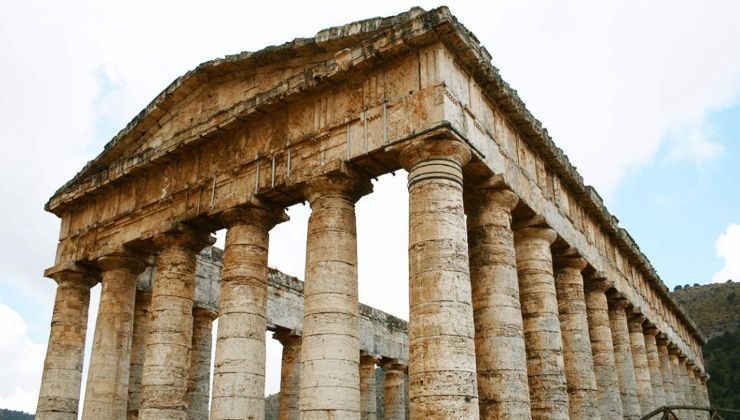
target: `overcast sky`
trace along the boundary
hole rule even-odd
[[[449,2],[451,10],[480,40],[493,55],[493,61],[590,184],[594,185],[658,270],[668,286],[740,279],[740,88],[740,2],[730,1],[654,1],[610,2],[544,1]],[[320,29],[364,18],[396,14],[418,4],[429,10],[440,3],[395,1],[352,2],[140,1],[114,2],[0,0],[0,198],[0,237],[0,379],[0,407],[35,411],[56,284],[42,276],[43,269],[52,266],[59,226],[57,217],[43,212],[44,202],[173,79],[208,59],[315,35]],[[357,203],[360,293],[361,301],[407,319],[408,310],[407,245],[405,174],[380,178],[373,194]],[[271,237],[270,265],[303,279],[307,206],[290,208],[291,221],[276,227]],[[278,390],[280,345],[270,339],[268,350],[268,393]],[[99,289],[94,288],[90,327],[94,325]]]

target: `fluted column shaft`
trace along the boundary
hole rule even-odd
[[[186,398],[188,403],[188,419],[193,420],[205,420],[209,418],[210,383],[212,340],[212,324],[217,315],[214,311],[204,308],[193,308],[193,331],[191,349],[191,365],[189,385]]]
[[[660,369],[660,363],[656,337],[658,330],[652,326],[647,326],[643,331],[645,343],[646,355],[649,368],[654,400],[654,408],[656,408],[667,405],[665,395],[663,384],[663,376]]]
[[[280,388],[278,416],[278,420],[298,420],[300,416],[299,405],[301,366],[301,337],[287,332],[279,332],[273,336],[279,340],[282,345],[282,358]]]
[[[629,333],[625,310],[629,304],[625,299],[609,300],[609,313],[615,356],[617,374],[619,381],[623,410],[623,415],[625,419],[639,419],[640,415],[640,406],[637,395],[637,383],[636,379]]]
[[[684,386],[685,404],[691,406],[695,406],[692,392],[693,372],[693,364],[689,362],[687,358],[683,362],[684,373],[683,371],[684,379]],[[689,420],[694,420],[696,417],[696,412],[692,410],[686,410],[686,418]]]
[[[556,232],[546,227],[527,227],[515,231],[516,262],[520,288],[524,333],[526,345],[532,419],[568,419],[569,404],[563,355],[563,347],[554,278],[552,256],[550,246],[556,238]]]
[[[265,338],[267,311],[268,264],[269,230],[285,217],[281,210],[264,207],[253,206],[229,209],[220,216],[227,229],[224,253],[219,305],[219,313],[211,408],[211,419],[215,420],[253,417],[264,418],[265,360]]]
[[[360,384],[361,414],[360,418],[363,420],[376,420],[377,416],[377,404],[376,400],[377,390],[375,375],[375,363],[377,358],[370,356],[361,356],[360,361]]]
[[[475,328],[476,361],[480,416],[486,419],[527,419],[531,418],[527,371],[526,356],[513,233],[511,229],[511,212],[518,202],[517,196],[511,191],[494,187],[483,186],[466,192],[466,203],[468,231],[470,270],[472,289],[472,300]]]
[[[476,378],[474,327],[468,257],[467,233],[463,203],[462,167],[470,158],[470,152],[466,145],[455,140],[418,140],[405,147],[401,154],[402,165],[408,170],[409,208],[409,287],[410,293],[409,348],[410,414],[412,418],[478,419],[479,415]]]
[[[406,410],[405,373],[403,367],[397,364],[391,363],[387,363],[382,366],[384,373],[384,420],[404,420],[406,415]]]
[[[599,406],[602,419],[617,419],[623,416],[622,404],[616,366],[606,291],[612,285],[604,278],[597,275],[587,279],[585,286],[585,297],[588,320],[588,329],[591,342],[595,375],[599,399]]]
[[[196,253],[212,242],[209,233],[179,224],[176,229],[155,238],[155,242],[160,250],[158,255],[151,302],[151,320],[147,337],[142,378],[142,392],[139,419],[187,419],[187,404],[186,397],[190,376],[190,353],[192,342],[193,317],[192,313],[195,282]]]
[[[587,265],[586,261],[576,256],[561,256],[555,259],[555,282],[561,331],[563,343],[563,354],[568,394],[570,419],[596,419],[600,417],[598,406],[598,396],[591,345],[590,341],[582,271]]]
[[[371,189],[370,184],[349,173],[338,173],[322,176],[310,181],[306,193],[312,212],[309,219],[306,260],[304,318],[302,339],[300,405],[301,418],[305,420],[337,418],[360,418],[359,361],[359,314],[357,274],[357,252],[355,202]]]
[[[660,372],[662,377],[663,388],[665,393],[666,405],[676,405],[677,403],[676,397],[674,389],[673,379],[670,358],[668,348],[668,342],[664,334],[662,333],[656,337],[656,342],[657,342]]]
[[[35,415],[37,419],[76,420],[78,416],[79,401],[90,293],[90,289],[98,280],[90,273],[78,270],[63,270],[50,275],[58,284],[56,293],[49,340],[44,365],[38,402]]]
[[[681,374],[682,367],[679,362],[678,353],[676,353],[672,347],[669,347],[669,357],[671,368],[672,381],[674,390],[675,400],[675,405],[684,405],[685,403],[683,389],[683,384]]]
[[[134,318],[131,349],[129,382],[127,412],[127,420],[133,420],[138,419],[141,397],[141,382],[145,353],[146,338],[148,333],[150,313],[151,297],[151,292],[139,290],[136,293],[134,312]]]
[[[102,287],[88,374],[82,419],[122,419],[126,417],[127,411],[131,348],[136,290],[138,275],[146,268],[140,256],[121,253],[103,257],[96,262],[101,271]]]
[[[645,415],[657,408],[655,405],[649,366],[648,363],[642,324],[645,318],[642,314],[631,314],[628,318],[628,324],[633,361],[637,386],[637,393],[641,415]]]

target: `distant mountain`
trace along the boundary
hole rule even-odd
[[[710,376],[709,387],[710,400],[713,406],[720,408],[740,409],[740,349],[740,283],[729,281],[725,283],[700,286],[680,286],[674,289],[673,295],[709,340],[702,349],[705,361],[705,366]]]
[[[0,420],[34,420],[34,415],[23,412],[5,409],[0,409]]]

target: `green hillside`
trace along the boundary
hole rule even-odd
[[[35,419],[33,415],[23,412],[11,410],[4,409],[0,409],[0,420],[30,420]]]

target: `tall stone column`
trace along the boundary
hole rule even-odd
[[[187,419],[186,395],[190,376],[190,356],[193,322],[192,312],[195,283],[196,253],[212,242],[210,233],[184,225],[177,225],[172,231],[155,237],[154,241],[159,250],[151,300],[151,320],[146,341],[145,357],[142,376],[142,393],[139,419]]]
[[[472,308],[466,225],[463,202],[462,166],[472,157],[468,146],[458,141],[443,139],[415,140],[401,151],[401,164],[408,170],[409,210],[409,292],[410,299],[409,330],[409,381],[410,417],[417,418],[477,419],[479,415],[476,374],[473,312]]]
[[[80,267],[75,266],[57,271],[47,271],[45,275],[54,279],[58,284],[51,323],[51,327],[36,413],[36,419],[77,420],[78,414],[82,371],[89,305],[90,289],[98,280],[94,273]]]
[[[674,392],[675,400],[675,405],[685,405],[682,380],[681,375],[682,366],[680,365],[679,358],[680,351],[677,346],[671,343],[668,347],[669,353],[669,357],[671,368],[671,373]]]
[[[302,364],[300,398],[301,418],[305,420],[337,418],[360,418],[359,345],[359,314],[357,272],[357,252],[355,204],[360,197],[371,191],[371,184],[343,167],[334,172],[309,180],[305,193],[312,210],[308,225],[305,283],[304,290],[305,297],[301,360]]]
[[[212,341],[212,324],[217,315],[215,311],[205,308],[195,307],[193,311],[193,329],[191,345],[191,362],[190,377],[186,400],[188,404],[188,419],[193,420],[209,419],[210,382]]]
[[[586,261],[568,250],[555,259],[555,283],[561,332],[563,344],[563,354],[568,394],[570,419],[594,419],[600,416],[592,350],[589,335],[588,321],[582,272],[587,265]]]
[[[657,408],[655,405],[649,366],[648,363],[642,324],[645,319],[644,315],[640,313],[637,307],[628,315],[628,324],[633,361],[637,386],[637,393],[641,415],[645,415]]]
[[[701,372],[699,376],[699,394],[700,392],[702,402],[704,407],[710,407],[711,405],[708,394],[707,381],[708,383],[709,375],[705,372]]]
[[[219,313],[211,408],[211,419],[215,420],[253,417],[264,418],[265,366],[265,341],[267,306],[269,230],[277,223],[287,218],[282,211],[265,206],[249,206],[225,210],[221,217],[223,224],[227,227],[220,292]]]
[[[127,413],[127,420],[134,420],[138,419],[141,397],[141,380],[143,368],[145,352],[145,343],[148,332],[149,325],[151,298],[151,292],[137,289],[134,310],[134,318],[131,350]]]
[[[658,333],[658,329],[653,325],[649,323],[646,323],[643,328],[643,332],[645,343],[646,355],[649,368],[654,400],[654,408],[656,408],[667,405],[663,385],[663,376],[660,369],[660,363],[656,337]]]
[[[145,268],[142,256],[124,252],[100,258],[96,264],[101,270],[102,287],[88,374],[82,419],[122,419],[126,417],[127,411],[131,348],[133,328],[135,299],[138,276]]]
[[[663,381],[663,387],[666,401],[666,405],[672,406],[677,404],[676,397],[674,390],[672,371],[670,358],[668,348],[669,342],[666,335],[663,333],[659,333],[656,337],[660,366],[660,370]]]
[[[299,420],[300,414],[299,405],[301,367],[301,337],[289,331],[280,331],[275,333],[273,337],[282,343],[282,359],[279,403],[278,420]]]
[[[384,420],[405,420],[406,416],[405,367],[397,363],[391,361],[382,364],[382,368],[384,372]]]
[[[487,419],[531,419],[524,334],[518,283],[511,212],[518,202],[518,197],[511,191],[504,189],[493,180],[488,180],[481,185],[466,191],[465,204],[467,215],[470,272],[472,288],[472,300],[475,330],[475,344],[480,417]]]
[[[619,381],[623,410],[623,415],[625,419],[640,419],[640,406],[637,395],[637,381],[635,376],[635,372],[627,320],[625,310],[630,304],[626,299],[622,298],[609,299],[609,315],[612,333],[617,374]]]
[[[591,342],[595,376],[596,380],[601,416],[602,420],[622,418],[623,412],[617,373],[606,292],[613,285],[600,273],[595,273],[585,281],[585,298],[588,320],[588,329]]]
[[[693,379],[693,362],[687,358],[686,358],[684,362],[684,369],[685,381],[684,386],[685,400],[685,404],[689,406],[695,406],[693,395],[693,389],[692,385]],[[696,417],[697,412],[691,410],[687,410],[687,419],[694,420]]]
[[[555,231],[545,227],[531,226],[515,230],[516,261],[519,281],[528,368],[528,378],[533,419],[568,419],[569,404],[563,355],[563,347],[550,246],[556,238]]]
[[[375,377],[375,365],[378,358],[373,356],[365,355],[360,356],[360,384],[361,414],[360,418],[363,420],[376,420],[377,416],[377,406],[376,397],[377,389]]]

